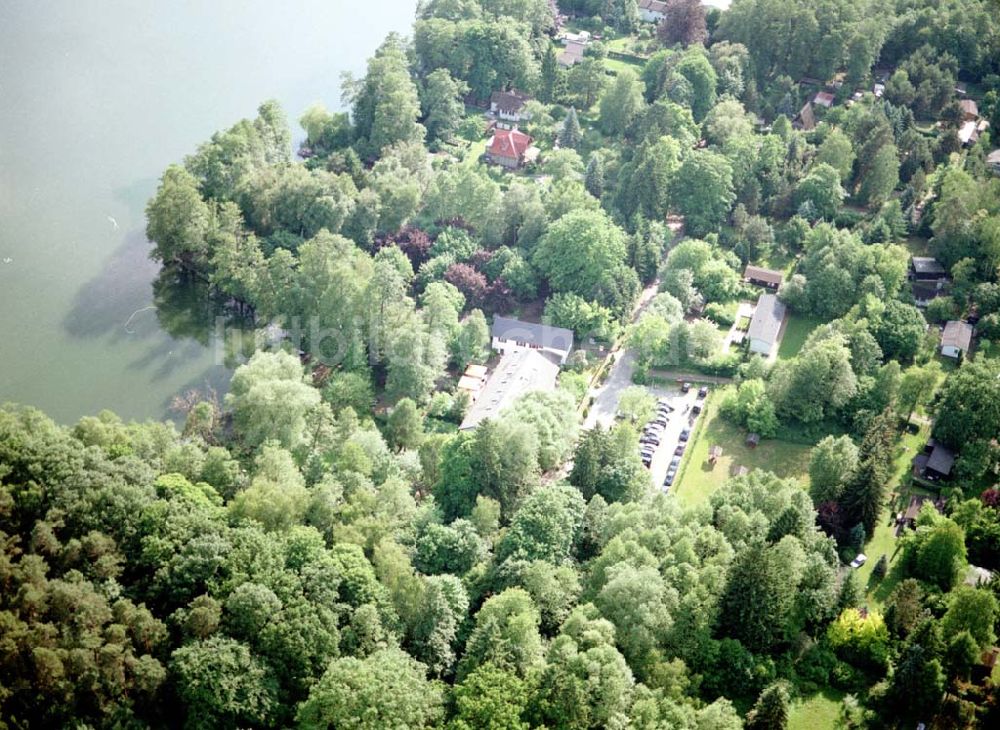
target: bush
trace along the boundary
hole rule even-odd
[[[735,306],[732,304],[724,304],[713,302],[706,305],[704,309],[704,316],[719,325],[724,326],[732,326],[735,321]]]

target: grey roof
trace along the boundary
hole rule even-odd
[[[542,348],[556,350],[568,353],[572,350],[574,339],[572,330],[497,316],[493,320],[491,333],[493,337],[520,342]]]
[[[919,274],[947,274],[946,270],[934,257],[924,257],[912,256],[912,265],[915,272]]]
[[[950,346],[955,347],[967,353],[971,345],[973,334],[973,327],[966,322],[953,320],[947,322],[944,329],[941,340],[941,347]]]
[[[987,156],[987,163],[995,165],[1000,164],[1000,147],[990,152]]]
[[[485,419],[494,418],[524,394],[533,391],[549,391],[555,389],[560,366],[549,354],[537,350],[523,349],[504,355],[469,410],[460,426],[461,431],[475,428]]]
[[[926,468],[934,471],[946,477],[950,473],[955,460],[955,454],[949,449],[939,444],[933,449],[927,462]]]
[[[776,341],[786,310],[785,306],[775,294],[763,294],[759,299],[748,330],[748,337],[752,340],[756,339],[772,344]]]

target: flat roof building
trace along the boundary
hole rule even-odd
[[[535,391],[550,391],[555,389],[560,368],[558,361],[552,354],[532,349],[519,349],[504,355],[494,371],[480,391],[478,396],[470,408],[460,426],[460,430],[474,430],[483,420],[495,418],[522,396],[527,393]]]

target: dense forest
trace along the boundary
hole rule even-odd
[[[1000,570],[1000,157],[993,153],[1000,128],[1000,4],[994,0],[737,0],[723,12],[690,0],[666,0],[650,23],[648,1],[622,0],[428,0],[419,4],[411,37],[388,36],[359,78],[342,79],[344,113],[309,107],[295,136],[276,101],[216,135],[164,172],[146,215],[164,292],[197,279],[265,346],[239,359],[227,394],[188,394],[176,423],[126,423],[108,411],[62,427],[28,406],[0,407],[0,728],[145,727],[784,729],[796,700],[832,693],[837,716],[815,727],[991,727],[998,723],[1000,696],[981,664],[995,645],[1000,581],[968,582],[967,570]],[[640,385],[669,370],[724,379],[717,408],[730,427],[809,449],[805,481],[760,468],[715,476],[712,494],[691,505],[653,485],[635,447],[655,400],[639,387],[625,392],[616,426],[582,427],[608,348],[629,351]],[[571,329],[578,339],[554,390],[526,395],[473,430],[458,430],[470,402],[456,384],[467,365],[491,361],[490,317],[515,315]],[[865,584],[848,564],[890,520],[905,435],[921,431],[957,454],[952,475],[934,491]],[[723,342],[741,300],[757,295],[742,273],[749,263],[786,272],[777,297],[795,317],[814,323],[794,355],[768,360]],[[540,154],[507,167],[487,140],[509,133],[489,105],[505,90],[524,96],[515,125]],[[973,322],[976,348],[952,363],[939,355],[943,322]],[[925,303],[910,275],[911,256],[934,257],[949,283]]]

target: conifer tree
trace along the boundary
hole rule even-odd
[[[575,108],[571,107],[564,121],[558,136],[558,140],[561,147],[566,148],[576,148],[580,143],[582,139],[582,132]]]

